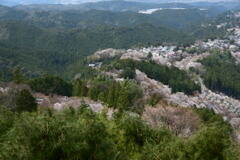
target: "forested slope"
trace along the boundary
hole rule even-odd
[[[178,136],[164,126],[152,126],[148,124],[139,116],[132,116],[128,114],[118,114],[111,121],[103,114],[97,114],[88,109],[84,104],[80,109],[69,109],[59,113],[51,110],[34,112],[24,112],[16,114],[5,108],[0,107],[1,128],[0,132],[1,146],[0,158],[5,160],[20,159],[39,159],[39,160],[64,158],[65,160],[78,159],[116,160],[117,159],[140,160],[144,159],[153,160],[161,159],[168,160],[172,160],[215,159],[223,159],[238,160],[238,154],[230,137],[231,131],[228,125],[224,122],[222,118],[208,110],[197,110],[194,112],[191,110],[181,110],[181,114],[186,115],[190,118],[195,115],[197,119],[202,120],[200,128],[189,138]]]
[[[11,69],[18,66],[29,75],[38,75],[45,72],[54,74],[62,72],[71,65],[73,69],[76,68],[78,61],[100,49],[111,48],[130,48],[134,46],[143,46],[161,44],[167,44],[182,45],[186,46],[198,39],[205,39],[218,37],[224,35],[224,30],[218,29],[214,26],[210,27],[201,27],[202,23],[208,23],[211,17],[215,16],[211,11],[203,11],[196,8],[186,7],[186,10],[173,10],[167,9],[156,12],[150,15],[142,14],[135,12],[112,12],[108,10],[81,10],[77,9],[73,11],[67,10],[44,10],[36,6],[30,9],[28,9],[23,6],[9,8],[1,6],[0,15],[0,65],[5,69],[1,71],[1,79],[7,79],[11,78]],[[166,9],[172,6],[165,6]],[[117,4],[124,2],[116,2]]]
[[[206,67],[206,72],[204,76],[204,82],[208,88],[212,89],[212,90],[224,93],[229,96],[231,96],[239,99],[240,97],[240,88],[239,84],[240,78],[240,65],[236,63],[236,61],[234,57],[228,52],[223,52],[217,51],[216,53],[202,60],[202,64]]]
[[[27,70],[47,72],[52,73],[56,73],[59,71],[63,71],[67,66],[76,62],[82,58],[93,53],[99,49],[110,48],[129,48],[133,46],[161,43],[189,43],[193,40],[184,34],[161,27],[157,27],[146,24],[133,27],[123,27],[101,26],[97,26],[84,29],[80,28],[65,32],[48,31],[22,22],[14,21],[0,21],[0,34],[1,32],[0,41],[1,45],[0,50],[0,58],[2,61],[2,65],[6,65],[6,61],[12,64],[9,68],[19,65]],[[8,75],[9,70],[7,70],[5,75]]]

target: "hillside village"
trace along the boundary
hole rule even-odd
[[[200,70],[204,70],[202,64],[198,61],[212,54],[208,51],[216,49],[221,50],[229,50],[239,64],[240,62],[240,27],[235,27],[228,30],[229,35],[224,39],[218,39],[205,41],[199,41],[192,45],[188,47],[184,48],[177,48],[177,46],[163,46],[143,48],[137,48],[125,50],[108,49],[99,51],[94,54],[91,58],[95,60],[100,59],[104,57],[120,57],[120,59],[133,59],[138,61],[141,60],[150,60],[162,65],[170,66],[174,66],[182,70],[190,71],[191,69]],[[150,95],[150,93],[157,93],[163,97],[167,102],[184,107],[191,107],[206,108],[213,109],[217,114],[221,114],[224,118],[224,120],[228,121],[236,130],[237,139],[240,141],[240,100],[227,96],[222,93],[213,92],[206,87],[203,83],[203,81],[200,75],[196,75],[195,81],[201,85],[202,92],[193,96],[189,96],[182,93],[172,93],[171,88],[161,83],[147,77],[147,75],[140,71],[136,69],[136,75],[135,79],[140,86],[143,90],[146,96]],[[116,71],[111,72],[106,74],[113,76],[117,82],[119,80],[118,76],[120,72]],[[101,66],[101,63],[89,64],[89,65],[98,70]]]
[[[198,61],[210,55],[210,50],[218,49],[221,50],[229,50],[239,64],[240,62],[240,27],[235,27],[228,29],[228,36],[224,39],[217,39],[205,41],[198,41],[194,44],[188,47],[166,46],[154,46],[143,48],[133,48],[125,50],[123,49],[106,49],[98,51],[88,58],[93,62],[88,64],[87,66],[100,71],[102,64],[101,59],[110,58],[129,59],[138,60],[136,61],[144,60],[153,61],[158,64],[170,67],[175,66],[181,70],[185,70],[190,73],[192,69],[203,71],[205,67]],[[204,84],[201,75],[195,75],[195,82],[201,85],[201,93],[196,93],[193,97],[180,92],[176,93],[172,93],[172,89],[168,86],[155,80],[151,79],[144,73],[137,69],[136,72],[135,80],[143,90],[145,99],[149,98],[150,95],[157,94],[169,103],[183,107],[187,107],[208,108],[214,110],[216,114],[221,114],[225,120],[229,122],[235,129],[236,139],[240,142],[240,100],[227,96],[221,93],[214,92],[208,89]],[[41,93],[35,93],[34,96],[36,98],[38,105],[44,108],[51,106],[56,110],[61,110],[70,107],[76,108],[83,104],[87,104],[94,112],[101,112],[104,108],[104,104],[101,102],[96,102],[88,98],[84,98],[60,96],[55,95],[51,96],[47,96]],[[118,82],[122,82],[124,79],[119,77],[120,71],[107,72],[101,71],[102,73],[112,77]],[[12,87],[9,85],[4,85],[0,87],[0,94],[7,94]],[[114,111],[109,109],[108,114],[110,118]]]
[[[99,70],[102,65],[101,59],[118,57],[121,59],[131,59],[139,61],[142,60],[150,60],[161,65],[164,65],[169,67],[174,66],[182,70],[190,71],[193,67],[198,70],[203,70],[203,65],[198,61],[212,54],[208,51],[215,49],[226,50],[230,50],[232,55],[236,58],[237,62],[240,62],[240,28],[237,27],[228,29],[229,35],[223,40],[218,39],[205,41],[199,41],[188,47],[183,48],[175,46],[155,46],[144,48],[134,48],[125,50],[123,49],[107,49],[98,51],[93,55],[88,58],[97,62],[88,64],[88,67]],[[171,104],[177,105],[183,107],[192,107],[213,109],[217,114],[221,114],[225,120],[229,122],[235,129],[236,137],[239,142],[240,140],[240,100],[227,96],[221,93],[217,93],[210,90],[204,85],[201,76],[197,75],[195,81],[201,85],[201,92],[192,96],[185,95],[184,93],[179,92],[173,94],[170,87],[147,77],[146,74],[136,69],[136,75],[135,80],[141,87],[143,89],[145,98],[153,94],[158,94]],[[89,105],[92,110],[96,112],[100,112],[104,109],[104,105],[100,102],[95,102],[87,98],[67,97],[63,97],[59,96],[51,97],[36,93],[35,96],[37,99],[40,106],[44,107],[49,106],[53,106],[54,109],[59,110],[66,108],[70,106],[76,108],[82,103]],[[119,82],[123,81],[123,79],[118,77],[121,72],[117,71],[112,72],[102,72],[105,74],[114,78]],[[109,110],[108,114],[111,117],[113,110]],[[6,91],[6,88],[1,88],[2,93]]]
[[[111,0],[65,0],[53,0],[54,2],[47,0],[0,0],[0,160],[29,160],[33,159],[42,160],[180,160],[240,160],[240,5],[238,0],[225,1],[217,0],[196,2],[192,0]]]

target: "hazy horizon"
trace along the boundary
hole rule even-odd
[[[0,4],[7,5],[13,5],[36,4],[78,4],[90,2],[108,1],[112,1],[110,0],[0,0]],[[128,1],[144,2],[159,3],[176,2],[181,2],[185,3],[194,2],[223,2],[221,1],[227,2],[234,1],[238,1],[240,2],[239,0],[125,0]]]

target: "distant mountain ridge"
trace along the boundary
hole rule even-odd
[[[1,0],[0,3],[0,4],[7,5],[18,5],[35,4],[78,4],[92,2],[96,2],[107,1],[109,0],[50,0],[52,1],[48,0]],[[133,2],[137,2],[160,3],[169,3],[176,2],[185,3],[202,2],[215,2],[213,3],[220,2],[224,2],[224,0],[210,0],[212,1],[204,0],[169,0],[134,0],[126,0],[128,1]],[[238,0],[225,0],[225,2],[235,2]],[[122,0],[114,0],[117,1],[124,1]]]
[[[230,1],[222,2],[223,1],[216,2],[200,1],[202,2],[194,1],[185,1],[190,3],[184,3],[184,1],[165,0],[163,1],[143,1],[139,0],[139,1],[135,0],[129,1],[120,0],[98,1],[99,0],[91,1],[86,0],[84,1],[76,1],[52,0],[51,2],[48,0],[20,0],[22,1],[16,0],[1,0],[0,5],[14,6],[18,6],[20,8],[31,9],[52,10],[52,9],[59,10],[88,10],[95,9],[99,10],[122,11],[136,11],[145,9],[162,8],[170,8],[174,7],[185,8],[197,8],[195,7],[218,8],[224,10],[229,10],[234,9],[236,5],[237,7],[239,2],[234,1]],[[71,3],[71,2],[75,2],[76,3]]]
[[[94,9],[86,10],[71,10],[69,7],[64,10],[52,9],[50,8],[56,7],[56,8],[65,6],[61,5],[42,5],[40,6],[27,6],[7,7],[3,7],[0,11],[0,19],[9,20],[20,20],[24,22],[36,25],[40,27],[51,29],[69,29],[77,27],[84,28],[99,25],[121,26],[132,27],[144,23],[148,23],[157,26],[161,26],[168,27],[174,29],[188,31],[192,26],[201,25],[201,23],[221,13],[217,10],[200,10],[196,8],[189,8],[182,10],[161,10],[154,13],[150,15],[143,14],[139,14],[138,12],[129,11],[121,12],[116,12],[109,10],[98,10]],[[166,4],[161,4],[166,7],[170,7],[172,5]],[[175,4],[179,6],[181,4]]]
[[[103,10],[119,12],[128,11],[132,11],[137,12],[140,10],[156,8],[197,8],[194,6],[192,6],[188,4],[180,3],[160,3],[162,4],[147,3],[124,1],[103,1],[99,2],[78,4],[71,4],[67,5],[61,4],[37,4],[23,5],[19,5],[15,6],[15,8],[25,10],[36,10],[34,9],[43,10],[62,10],[60,11],[69,10],[83,10],[83,11],[95,9],[96,10]]]
[[[19,65],[24,71],[30,75],[37,75],[43,73],[52,73],[56,74],[64,72],[68,66],[93,53],[99,49],[110,48],[129,48],[133,46],[160,43],[174,43],[191,42],[191,39],[185,34],[162,27],[157,27],[148,24],[144,24],[133,27],[116,27],[101,25],[85,28],[76,28],[70,31],[61,32],[42,29],[38,27],[18,21],[9,20],[11,21],[0,21],[0,80],[6,80],[10,78],[11,69]]]
[[[186,4],[176,3],[159,4],[156,6],[155,4],[134,2],[116,1],[111,1],[107,2],[89,3],[81,5],[26,5],[10,7],[0,6],[0,69],[0,77],[5,77],[2,79],[8,79],[12,68],[18,66],[23,67],[25,72],[32,71],[29,75],[35,75],[43,72],[52,73],[63,73],[71,65],[100,49],[109,48],[129,48],[139,46],[145,46],[159,44],[165,44],[188,45],[192,43],[197,39],[202,39],[215,37],[219,35],[219,31],[215,27],[205,28],[201,27],[203,23],[209,24],[212,19],[223,11],[216,9],[211,9],[201,10],[197,7]],[[166,7],[164,8],[179,7],[184,8],[184,10],[175,10],[167,9],[157,11],[149,15],[145,14],[140,14],[136,11],[140,9],[147,9],[154,7]]]

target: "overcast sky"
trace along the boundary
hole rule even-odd
[[[48,4],[76,4],[89,2],[104,1],[102,0],[0,0],[0,3],[4,3],[21,4],[37,4],[41,3]],[[127,0],[130,1],[149,2],[158,2],[158,3],[162,2],[166,3],[167,2],[188,2],[205,1],[211,2],[228,1],[238,1],[236,0]]]
[[[126,0],[129,1],[135,1],[148,2],[152,1],[153,2],[174,2],[172,1],[181,2],[189,2],[204,1],[212,2],[227,1],[235,1],[233,0]],[[88,2],[101,1],[105,1],[103,0],[47,0],[48,1],[50,2],[51,1],[59,1],[59,3],[81,3]],[[46,0],[42,0],[43,1],[47,1]],[[42,1],[40,0],[38,0],[38,1]],[[30,1],[32,0],[28,0]],[[238,0],[234,0],[236,1]]]

